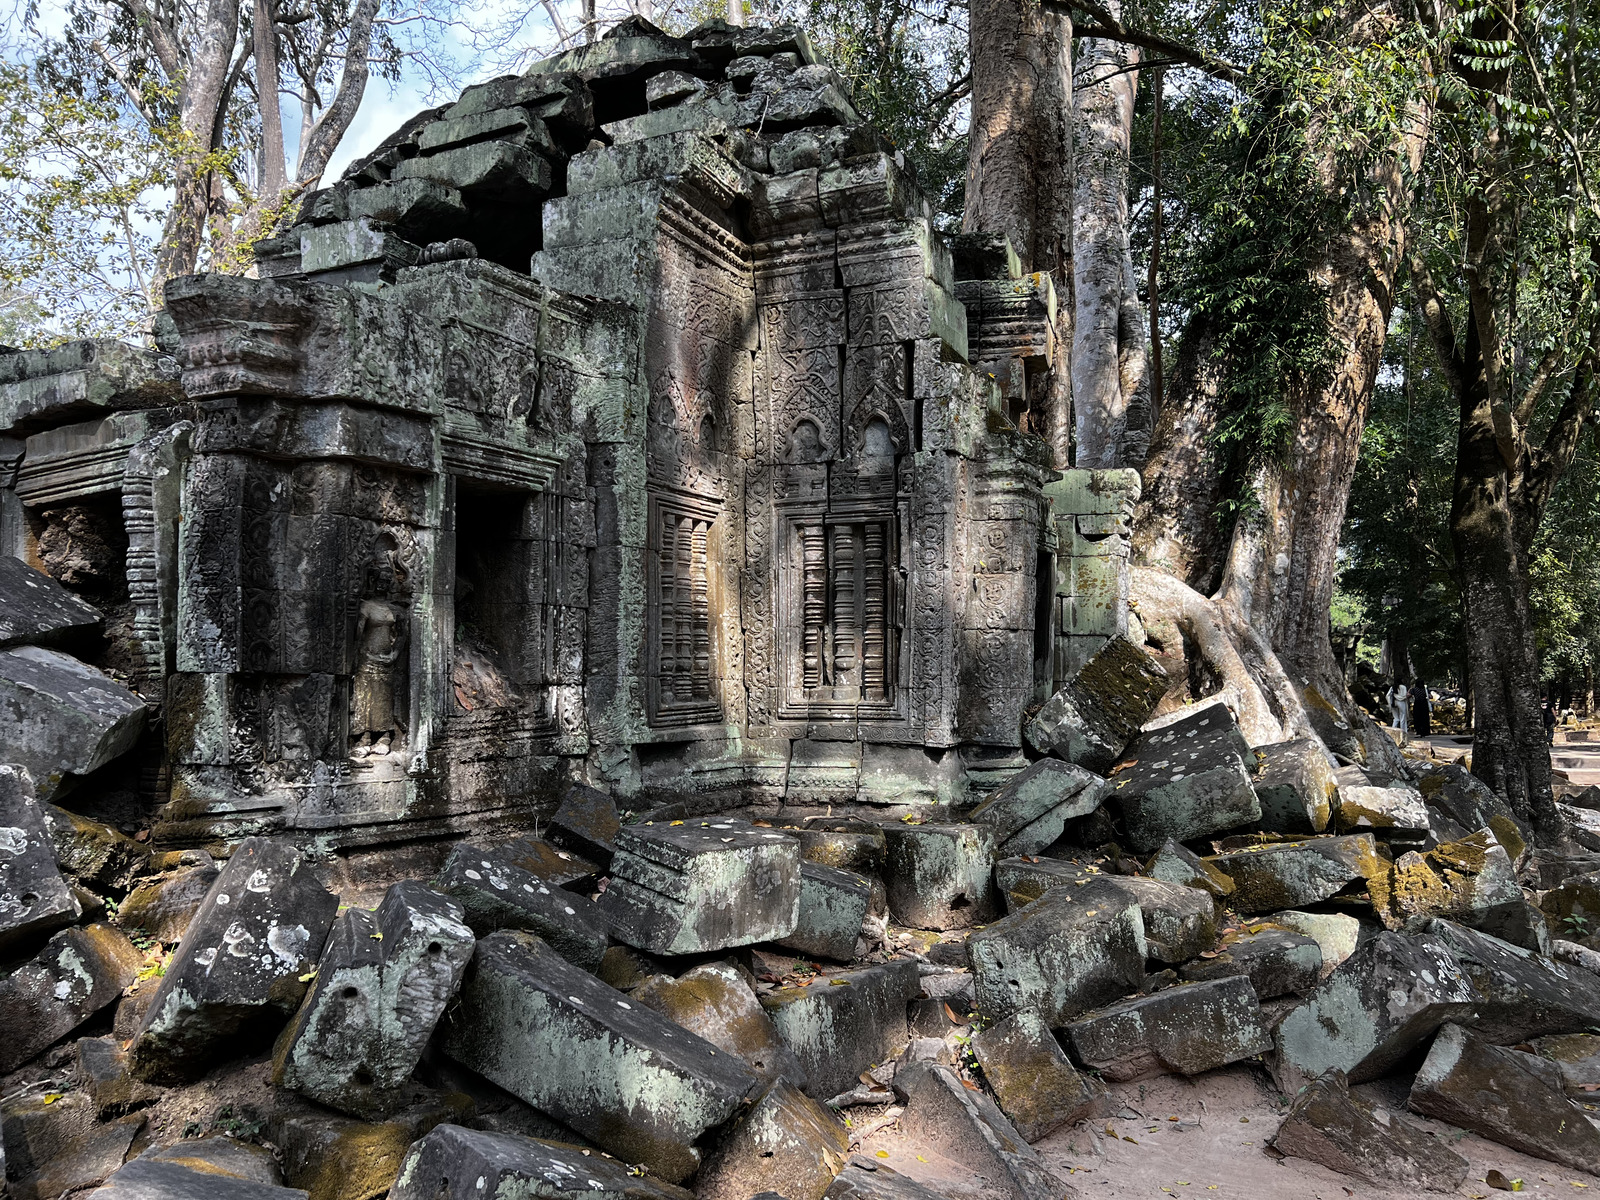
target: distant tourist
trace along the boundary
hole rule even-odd
[[[1408,739],[1409,723],[1408,716],[1409,690],[1403,679],[1397,679],[1387,694],[1387,702],[1390,709],[1392,726],[1401,732],[1402,742]]]
[[[1553,699],[1546,699],[1543,711],[1543,717],[1547,739],[1547,744],[1553,745],[1556,722],[1556,707]]]
[[[1428,687],[1425,682],[1418,680],[1413,688],[1412,719],[1413,730],[1416,736],[1422,738],[1428,737],[1431,731],[1431,699]]]

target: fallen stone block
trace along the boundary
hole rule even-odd
[[[1169,688],[1169,675],[1151,655],[1125,638],[1113,636],[1045,704],[1024,729],[1028,744],[1040,754],[1049,754],[1100,773],[1108,771],[1136,736]]]
[[[912,1090],[899,1123],[902,1135],[929,1145],[973,1170],[982,1181],[984,1197],[1008,1197],[1017,1200],[1054,1200],[1064,1192],[1064,1186],[1035,1150],[1026,1142],[991,1099],[980,1090],[969,1089],[950,1067],[930,1065]]]
[[[992,828],[1000,855],[1036,855],[1062,837],[1066,821],[1087,815],[1097,809],[1104,799],[1106,781],[1085,768],[1055,759],[1042,759],[1013,776],[968,815],[971,822]]]
[[[1091,1116],[1103,1115],[1110,1108],[1105,1089],[1096,1077],[1082,1074],[1074,1067],[1049,1027],[1037,1012],[1031,1009],[1018,1012],[972,1035],[972,1050],[1001,1109],[1028,1143],[1038,1142],[1055,1130]]]
[[[137,978],[144,958],[121,931],[104,923],[60,931],[52,937],[41,952],[0,981],[0,1013],[5,1014],[6,1036],[0,1043],[0,1073],[9,1072],[65,1036],[113,1002]]]
[[[973,934],[968,943],[977,1008],[988,1019],[997,1020],[1025,1008],[1036,1008],[1049,1025],[1056,1028],[1082,1013],[1136,989],[1143,982],[1147,947],[1139,904],[1129,892],[1101,879],[1079,887],[1054,887],[1028,906]]]
[[[440,1124],[409,1149],[388,1200],[573,1200],[598,1194],[618,1196],[626,1200],[691,1200],[692,1192],[644,1175],[633,1175],[625,1163],[568,1145],[505,1133],[486,1132],[451,1124]]]
[[[953,1015],[958,1010],[944,998],[920,997],[909,1002],[907,1014],[908,1036],[944,1038],[959,1025],[965,1023],[966,1014]]]
[[[1589,939],[1600,933],[1600,871],[1593,871],[1567,878],[1544,893],[1539,900],[1540,909],[1544,913],[1553,936],[1581,941]]]
[[[1585,1116],[1584,1109],[1525,1061],[1530,1057],[1479,1039],[1458,1025],[1442,1027],[1412,1084],[1408,1103],[1415,1111],[1475,1132],[1502,1145],[1583,1171],[1600,1174],[1600,1131]]]
[[[870,906],[872,891],[871,882],[861,875],[802,861],[799,913],[795,931],[775,944],[808,956],[841,962],[852,960]]]
[[[731,818],[624,826],[617,835],[617,852],[611,864],[611,882],[598,903],[603,916],[619,940],[659,955],[697,953],[774,940],[790,935],[797,923],[800,895],[799,844],[793,837]]]
[[[595,974],[607,985],[628,993],[665,970],[661,961],[631,947],[618,944],[607,949]]]
[[[779,1191],[788,1200],[820,1200],[847,1161],[851,1136],[841,1120],[831,1111],[790,1084],[782,1081],[772,1084],[753,1106],[738,1118],[699,1173],[696,1182],[697,1200],[747,1200],[763,1191]]]
[[[1406,852],[1368,878],[1369,894],[1376,913],[1390,930],[1411,927],[1430,917],[1440,917],[1520,942],[1528,933],[1527,906],[1510,857],[1487,828],[1458,841],[1443,843],[1426,852]]]
[[[306,1192],[222,1174],[213,1169],[194,1167],[184,1163],[139,1157],[117,1170],[102,1187],[90,1194],[90,1200],[308,1200]]]
[[[743,1063],[653,1011],[635,1003],[567,961],[534,935],[504,930],[480,940],[460,995],[460,1007],[443,1027],[442,1046],[446,1054],[625,1161],[645,1164],[654,1175],[678,1183],[698,1170],[702,1154],[695,1141],[733,1115],[758,1080]]]
[[[325,943],[339,903],[321,884],[297,851],[286,841],[251,837],[240,844],[212,886],[161,979],[130,1050],[136,1075],[154,1082],[174,1082],[196,1077],[212,1067],[222,1046],[237,1049],[240,1041],[287,1017],[303,998],[306,986],[299,977],[312,971]]]
[[[641,982],[630,994],[630,1001],[660,1013],[719,1049],[740,1059],[760,1080],[769,1083],[782,1079],[804,1088],[807,1075],[792,1051],[785,1045],[754,991],[735,968],[725,963],[709,963],[691,970],[677,978],[659,974]]]
[[[907,1040],[906,1014],[908,1002],[917,997],[921,989],[916,963],[908,960],[892,960],[882,964],[817,979],[807,987],[780,988],[759,997],[782,1041],[798,1060],[808,1079],[804,1089],[813,1098],[824,1101],[852,1088],[861,1070],[890,1058]]]
[[[1232,977],[1174,987],[1112,1005],[1068,1024],[1066,1030],[1076,1059],[1112,1080],[1124,1081],[1159,1072],[1193,1075],[1271,1051],[1273,1039],[1261,1017],[1256,995],[1247,978]]]
[[[1070,860],[1043,857],[1018,856],[999,860],[994,867],[995,884],[1003,898],[1008,912],[1013,912],[1037,899],[1050,889],[1063,886],[1084,886],[1092,880],[1107,878],[1097,870],[1092,871]]]
[[[1573,965],[1556,961],[1483,932],[1441,919],[1427,923],[1427,935],[1445,946],[1479,997],[1471,1017],[1451,1018],[1487,1040],[1512,1045],[1544,1034],[1582,1032],[1600,1024],[1600,976]]]
[[[520,929],[537,934],[565,958],[588,971],[597,971],[610,942],[599,905],[521,868],[497,851],[462,845],[453,850],[435,884],[462,906],[465,921],[479,937],[503,929]]]
[[[1300,1091],[1273,1140],[1273,1145],[1283,1154],[1312,1161],[1378,1188],[1402,1187],[1443,1192],[1455,1191],[1465,1179],[1470,1163],[1426,1132],[1393,1113],[1350,1094],[1344,1075],[1332,1070]]]
[[[603,868],[608,866],[616,848],[616,840],[622,824],[610,793],[582,784],[575,784],[569,789],[551,820],[551,838],[560,846],[594,861]]]
[[[555,846],[546,840],[526,835],[494,847],[495,857],[536,875],[547,884],[567,888],[588,883],[602,873],[599,865],[569,851]]]
[[[1423,773],[1416,785],[1429,809],[1445,817],[1463,833],[1487,827],[1496,828],[1497,835],[1506,823],[1518,830],[1519,836],[1525,840],[1529,833],[1516,819],[1510,807],[1489,787],[1458,765],[1453,763],[1434,767]]]
[[[1285,929],[1264,928],[1257,932],[1247,932],[1228,942],[1215,957],[1193,961],[1182,967],[1180,973],[1185,980],[1196,981],[1242,976],[1249,979],[1257,998],[1261,1000],[1311,991],[1321,979],[1322,953],[1317,941]]]
[[[1137,876],[1117,876],[1107,882],[1130,893],[1140,905],[1149,957],[1159,962],[1170,964],[1181,963],[1212,947],[1216,937],[1215,905],[1211,896],[1204,891],[1165,881]]]
[[[1371,833],[1312,838],[1301,841],[1260,845],[1215,856],[1205,860],[1234,880],[1235,890],[1230,900],[1238,912],[1250,914],[1293,908],[1327,899],[1359,880],[1367,880],[1379,874],[1387,865],[1379,856]]]
[[[1217,899],[1231,896],[1235,889],[1234,881],[1215,865],[1177,842],[1169,839],[1152,855],[1143,868],[1143,873],[1146,877],[1163,880],[1206,891]]]
[[[50,576],[35,569],[20,559],[7,554],[0,556],[0,648],[21,644],[58,645],[97,632],[101,625],[102,615],[98,609],[79,598]]]
[[[140,884],[129,893],[118,908],[117,918],[122,927],[142,933],[159,942],[170,945],[179,942],[221,871],[214,862],[206,861]]]
[[[954,824],[886,825],[885,880],[890,911],[898,921],[913,928],[935,930],[966,928],[991,920],[999,909],[991,874],[996,854],[994,832],[986,826]]]
[[[1555,1065],[1560,1074],[1564,1090],[1570,1095],[1588,1097],[1600,1090],[1600,1035],[1589,1033],[1542,1036],[1531,1041],[1534,1053]]]
[[[145,1084],[132,1075],[127,1053],[116,1036],[82,1037],[74,1044],[74,1072],[77,1083],[93,1102],[97,1118],[102,1121],[127,1114],[156,1102],[162,1096],[160,1091]]]
[[[886,840],[883,828],[854,818],[817,817],[808,819],[804,827],[798,831],[803,860],[838,869],[873,875],[882,869],[886,854]]]
[[[43,1093],[6,1103],[0,1133],[6,1153],[4,1165],[11,1200],[53,1200],[88,1189],[110,1177],[121,1165],[145,1118],[137,1113],[96,1124],[94,1104],[85,1093]]]
[[[1388,786],[1347,786],[1341,783],[1338,789],[1337,823],[1340,830],[1374,829],[1425,832],[1430,828],[1426,803],[1418,790],[1406,784],[1392,784]]]
[[[942,1200],[939,1194],[903,1175],[866,1157],[854,1156],[825,1194],[825,1200]]]
[[[131,887],[138,877],[148,869],[150,855],[146,847],[107,825],[52,805],[45,805],[44,814],[57,860],[63,871],[86,888],[123,890]]]
[[[405,1102],[401,1087],[416,1066],[471,957],[475,940],[458,904],[418,881],[404,881],[389,888],[375,913],[349,908],[335,921],[309,993],[278,1040],[273,1061],[273,1081],[336,1109],[360,1117],[387,1115]]]
[[[1280,1089],[1292,1095],[1302,1081],[1317,1078],[1329,1070],[1341,1070],[1352,1083],[1364,1082],[1381,1076],[1446,1023],[1469,1018],[1482,998],[1446,943],[1436,936],[1407,936],[1385,931],[1365,943],[1279,1024],[1276,1033],[1276,1071]]]
[[[410,1148],[439,1125],[473,1120],[476,1106],[468,1096],[458,1092],[442,1096],[427,1097],[382,1121],[371,1122],[345,1118],[316,1109],[278,1121],[272,1128],[272,1137],[282,1158],[284,1179],[290,1186],[307,1190],[310,1200],[371,1200],[389,1195]]]
[[[8,956],[29,943],[76,921],[83,912],[56,860],[42,806],[36,801],[31,775],[19,764],[0,763],[0,956]]]
[[[148,704],[100,670],[58,650],[33,645],[0,649],[0,709],[7,727],[5,756],[30,771],[39,800],[51,800],[68,776],[85,776],[131,749],[143,730]]]
[[[1360,938],[1360,921],[1353,916],[1335,913],[1318,913],[1295,910],[1282,910],[1266,916],[1263,920],[1314,940],[1320,949],[1322,960],[1320,974],[1324,979],[1355,952]]]
[[[282,1173],[271,1150],[220,1133],[192,1139],[186,1139],[170,1145],[148,1147],[137,1157],[142,1160],[177,1164],[201,1173],[275,1186],[283,1184]]]
[[[1261,809],[1249,776],[1254,761],[1233,717],[1224,705],[1211,705],[1172,724],[1142,734],[1113,773],[1112,797],[1126,827],[1129,846],[1141,853],[1153,852],[1169,839],[1181,842],[1244,826],[1261,818]]]
[[[1259,766],[1254,786],[1262,811],[1260,823],[1263,828],[1277,832],[1314,834],[1324,832],[1332,818],[1333,806],[1339,794],[1333,770],[1325,750],[1316,740],[1301,738],[1259,747],[1256,751]]]

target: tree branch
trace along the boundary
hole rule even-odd
[[[1417,298],[1420,312],[1454,396],[1459,403],[1467,388],[1466,366],[1447,307],[1434,279],[1420,254],[1413,253],[1408,256],[1412,287]]]
[[[1559,349],[1553,348],[1544,355],[1534,372],[1514,413],[1518,424],[1525,427],[1529,424],[1539,401],[1555,375],[1561,360]]]
[[[1095,24],[1081,23],[1074,18],[1073,36],[1077,37],[1096,38],[1130,44],[1165,55],[1175,63],[1191,66],[1217,79],[1237,85],[1242,83],[1247,73],[1245,68],[1202,50],[1159,36],[1130,28],[1094,0],[1043,0],[1043,8],[1072,16],[1075,11],[1086,12]]]

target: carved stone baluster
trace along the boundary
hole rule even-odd
[[[707,556],[708,520],[694,520],[692,532],[692,563],[691,568],[692,606],[691,621],[693,633],[692,693],[695,700],[710,699],[710,664]]]
[[[886,634],[885,553],[884,526],[874,522],[864,526],[864,580],[863,663],[862,684],[865,699],[882,700],[885,695],[886,676],[885,659],[887,640]]]
[[[801,528],[803,603],[803,686],[809,690],[821,687],[823,682],[822,665],[823,628],[826,616],[827,594],[825,532],[821,525],[806,525]]]
[[[693,572],[693,521],[686,517],[674,517],[677,556],[673,610],[675,621],[675,673],[674,692],[681,700],[693,699],[693,684],[694,624],[692,606]]]
[[[834,530],[833,596],[835,686],[848,688],[860,686],[858,639],[859,635],[857,572],[858,568],[854,527],[840,524]]]
[[[659,651],[660,698],[662,704],[669,704],[675,699],[676,649],[676,597],[675,571],[677,550],[676,543],[676,518],[669,513],[663,513],[660,521],[661,543],[659,554],[659,603],[658,628],[660,640]]]

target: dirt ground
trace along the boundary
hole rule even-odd
[[[1117,1116],[1057,1131],[1035,1147],[1084,1200],[1178,1197],[1205,1200],[1415,1200],[1416,1192],[1369,1186],[1305,1160],[1278,1157],[1266,1148],[1286,1106],[1262,1069],[1238,1065],[1190,1080],[1167,1076],[1111,1087]],[[1523,1155],[1446,1125],[1407,1112],[1406,1117],[1448,1142],[1471,1163],[1467,1180],[1454,1195],[1482,1198],[1501,1195],[1482,1182],[1491,1168],[1524,1182],[1523,1193],[1548,1197],[1600,1195],[1600,1178]],[[957,1199],[978,1190],[973,1173],[904,1138],[893,1127],[868,1137],[860,1152]],[[1353,1089],[1368,1099],[1403,1109],[1405,1086],[1386,1081]]]

